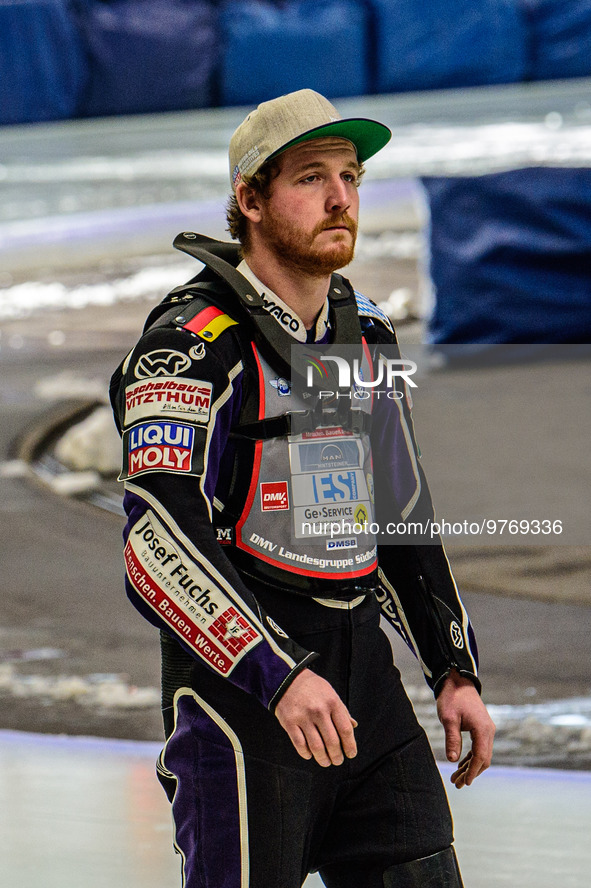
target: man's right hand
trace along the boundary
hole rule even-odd
[[[353,730],[357,724],[342,701],[329,682],[308,669],[304,669],[291,683],[281,698],[275,709],[275,713],[281,725],[287,733],[299,755],[308,760],[312,758],[323,767],[342,764],[345,757],[352,758],[358,754]]]

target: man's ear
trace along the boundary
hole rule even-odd
[[[255,223],[261,221],[261,196],[255,189],[241,181],[236,188],[236,200],[241,211],[246,218]]]

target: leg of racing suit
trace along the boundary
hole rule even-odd
[[[402,861],[422,858],[450,845],[454,838],[446,795],[426,737],[416,720],[393,663],[391,647],[379,625],[380,607],[372,595],[351,609],[329,606],[307,597],[257,591],[264,609],[300,644],[320,654],[313,668],[331,682],[357,720],[358,757],[326,770],[298,756],[276,718],[245,693],[193,661],[166,657],[163,683],[168,740],[159,764],[159,776],[173,804],[176,848],[181,853],[185,888],[300,888],[308,872],[319,871],[328,888],[384,888],[384,871]],[[172,690],[183,684],[170,708]]]

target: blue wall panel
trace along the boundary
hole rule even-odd
[[[212,99],[212,77],[219,50],[217,35],[217,14],[213,3],[193,0],[112,0],[108,3],[85,1],[80,10],[80,23],[88,50],[90,71],[89,83],[80,107],[80,114],[89,116],[174,110],[210,106]]]
[[[430,271],[435,290],[435,308],[430,323],[430,339],[438,343],[554,343],[591,341],[591,170],[536,168],[470,178],[424,178],[431,216],[430,237]]]
[[[383,92],[428,89],[514,82],[523,79],[526,62],[526,17],[517,0],[429,0],[425,3],[414,0],[369,0],[375,16],[376,40],[376,91]]]
[[[363,95],[368,89],[366,9],[363,3],[352,0],[295,0],[279,5],[258,0],[236,0],[222,4],[221,21],[224,47],[220,81],[220,105],[253,104],[305,87],[315,89],[328,97]]]
[[[587,76],[591,75],[591,3],[587,0],[523,0],[529,15],[530,41],[531,53],[528,75],[532,79],[548,79]]]
[[[73,114],[86,77],[86,66],[80,38],[71,16],[67,0],[0,0],[0,124],[22,123],[67,118]]]

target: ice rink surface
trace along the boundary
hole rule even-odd
[[[160,746],[153,743],[0,732],[0,885],[17,888],[175,888],[180,885],[179,858],[172,852],[170,808],[155,776],[154,763]],[[449,782],[450,766],[441,766],[449,794],[456,827],[456,845],[466,888],[588,888],[591,869],[591,845],[588,838],[591,819],[591,773],[493,767],[471,787],[457,792]],[[307,879],[306,888],[319,888],[323,884],[316,875]]]

